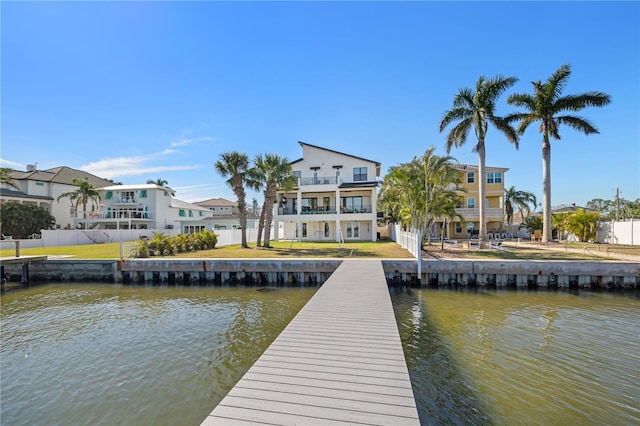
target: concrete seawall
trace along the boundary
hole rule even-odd
[[[196,285],[217,285],[236,284],[259,285],[269,284],[284,285],[318,285],[324,282],[341,263],[342,259],[189,259],[155,258],[123,260],[110,259],[94,260],[57,259],[29,264],[29,274],[31,281],[80,281],[84,280],[109,282]],[[518,261],[492,260],[423,260],[421,266],[422,275],[418,278],[416,261],[388,259],[381,262],[389,285],[404,285],[437,287],[448,286],[532,288],[617,288],[640,289],[640,263],[619,261]],[[22,263],[4,264],[5,276],[10,281],[21,281]]]

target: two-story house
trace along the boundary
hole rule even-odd
[[[73,228],[77,211],[82,209],[82,206],[77,206],[75,202],[68,197],[59,198],[62,194],[75,191],[77,187],[72,180],[77,179],[85,180],[97,188],[113,185],[113,182],[98,177],[90,173],[64,166],[41,170],[37,169],[36,165],[27,165],[26,171],[11,171],[10,178],[19,189],[4,185],[0,190],[0,202],[5,203],[12,201],[20,204],[37,206],[46,209],[55,219],[58,228]]]
[[[377,241],[377,212],[376,205],[378,181],[380,174],[381,163],[356,156],[317,146],[299,141],[303,151],[303,157],[290,163],[298,182],[292,191],[278,192],[274,215],[274,239],[288,239],[302,241]]]
[[[475,231],[479,230],[480,219],[479,214],[479,188],[480,178],[477,165],[455,164],[454,168],[461,174],[461,178],[463,190],[459,192],[460,202],[456,212],[464,217],[464,223],[458,220],[447,224],[445,233],[447,237],[455,239],[466,239]],[[497,233],[503,231],[504,215],[505,173],[510,169],[499,167],[485,167],[485,206],[486,228],[488,233]],[[438,225],[442,227],[442,219]]]
[[[106,229],[180,229],[180,224],[182,220],[201,218],[211,216],[211,211],[207,208],[173,198],[176,192],[168,187],[164,187],[154,184],[133,184],[131,185],[114,185],[99,189],[100,205],[93,208],[86,218],[79,214],[75,221],[79,228]]]

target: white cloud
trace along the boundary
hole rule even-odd
[[[184,146],[197,142],[206,141],[210,141],[214,140],[214,138],[209,136],[204,136],[206,137],[192,138],[184,138],[178,141],[175,141],[171,143],[171,147]]]
[[[156,166],[150,165],[145,165],[145,163],[156,158],[178,152],[177,150],[167,149],[163,151],[144,156],[124,157],[105,159],[89,163],[80,167],[81,170],[94,174],[103,178],[110,179],[132,176],[147,175],[166,171],[191,170],[201,168],[199,165],[173,165],[169,166],[161,165]]]
[[[26,166],[22,164],[18,163],[8,160],[0,158],[0,167],[9,168],[11,168],[17,170],[25,170]]]

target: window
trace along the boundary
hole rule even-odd
[[[488,173],[487,174],[487,183],[490,184],[496,183],[497,184],[502,183],[502,173],[500,172],[490,172]]]
[[[358,238],[359,236],[359,223],[357,222],[348,222],[346,226],[346,237],[349,238]]]
[[[36,182],[35,185],[38,186],[44,186],[44,183],[42,182]]]
[[[330,209],[330,197],[323,197],[323,206],[325,211],[329,211]]]
[[[204,212],[203,211],[199,211],[199,216],[202,217],[204,216]]]
[[[186,213],[184,209],[180,209],[179,212],[179,216],[182,217],[186,217]]]
[[[305,238],[307,237],[307,223],[302,223],[302,237]]]
[[[361,195],[356,197],[341,197],[341,213],[347,213],[358,212],[362,210],[362,199]]]
[[[467,208],[475,208],[475,198],[473,197],[468,197],[467,200]]]
[[[189,217],[193,217],[194,215],[193,216],[193,212],[194,211],[190,210],[189,210],[188,214],[189,212]]]
[[[467,183],[471,184],[475,183],[475,172],[467,172]]]
[[[367,168],[365,167],[362,167],[358,168],[354,168],[353,177],[353,181],[366,181],[367,179]]]
[[[462,233],[462,224],[460,222],[456,222],[455,225],[455,233],[458,234]]]
[[[147,198],[147,191],[148,190],[144,189],[140,191],[140,198]]]
[[[326,238],[330,237],[330,228],[328,223],[326,221],[324,224],[324,237]]]
[[[107,198],[107,200],[112,198],[113,194],[113,192],[111,191],[107,191],[105,198],[106,200]]]
[[[294,171],[294,176],[296,179],[296,183],[299,183],[301,176],[301,171]]]
[[[121,202],[129,203],[130,202],[134,202],[134,192],[132,191],[125,191],[121,192]]]

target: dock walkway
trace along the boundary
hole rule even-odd
[[[420,425],[419,418],[381,260],[345,260],[249,370],[203,422],[201,426],[261,424],[298,425],[360,424],[365,425]]]

